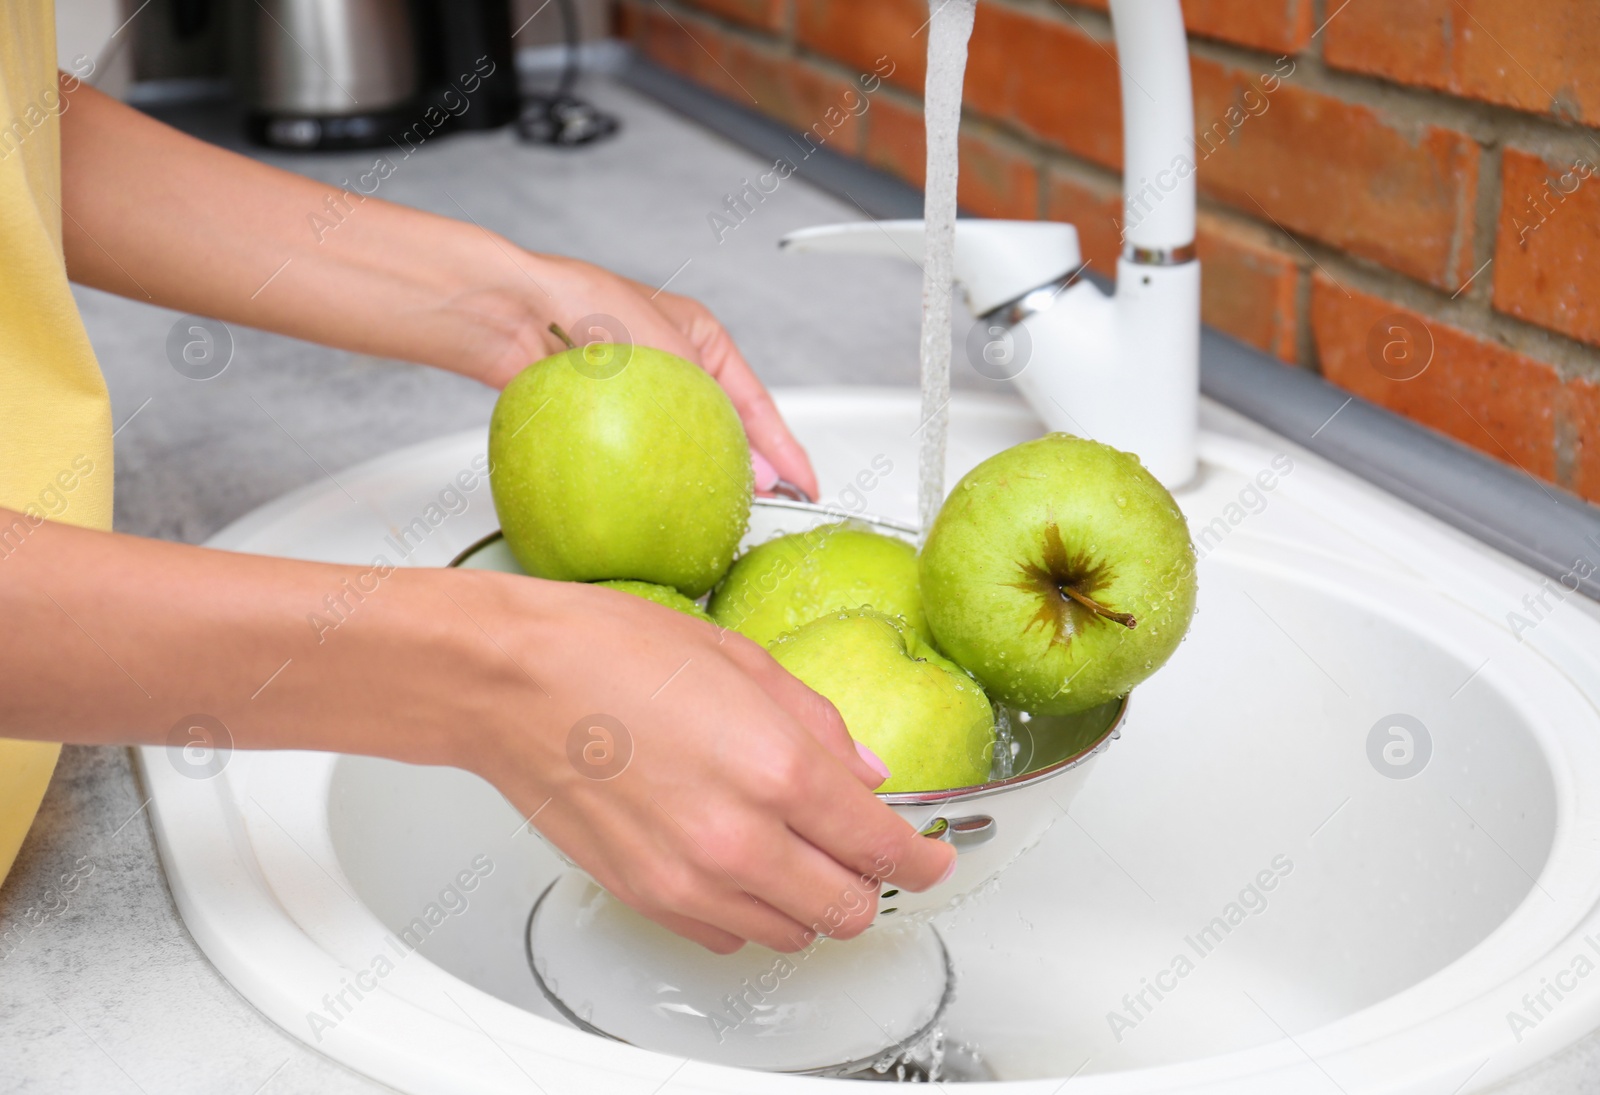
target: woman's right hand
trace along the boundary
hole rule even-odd
[[[954,849],[918,834],[869,791],[882,777],[857,751],[835,709],[743,637],[622,592],[580,584],[458,569],[333,565],[218,551],[87,530],[0,510],[0,527],[11,532],[0,583],[0,719],[7,736],[108,744],[166,744],[175,726],[199,711],[218,719],[237,749],[314,749],[465,768],[491,780],[534,825],[613,893],[656,921],[719,952],[749,940],[787,951],[803,947],[817,931],[849,938],[871,923],[878,881],[911,890],[927,889],[953,865]]]
[[[461,730],[458,764],[489,778],[534,825],[610,892],[658,923],[719,953],[731,952],[748,940],[783,952],[801,949],[819,933],[849,939],[871,924],[879,882],[916,891],[937,884],[953,866],[954,849],[923,837],[870,792],[885,776],[858,752],[834,706],[781,668],[760,646],[741,636],[617,590],[478,572],[437,572],[438,588],[479,633],[476,680],[460,682],[473,724]]]

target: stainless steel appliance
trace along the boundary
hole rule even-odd
[[[247,97],[252,138],[269,145],[297,148],[353,148],[383,143],[410,124],[420,89],[415,17],[409,0],[255,0],[241,5],[248,53]]]

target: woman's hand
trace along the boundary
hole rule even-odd
[[[769,472],[757,461],[757,488],[765,492],[773,485],[774,473],[816,498],[819,486],[806,453],[784,423],[772,399],[726,331],[706,307],[692,298],[655,290],[584,261],[526,252],[503,240],[493,240],[499,255],[489,269],[497,271],[493,279],[444,299],[440,311],[468,319],[478,334],[450,360],[436,362],[501,388],[531,362],[566,348],[549,326],[558,323],[578,344],[618,340],[665,350],[701,366],[722,385],[742,419],[754,453],[770,464]]]
[[[763,649],[743,637],[621,592],[575,583],[542,582],[477,572],[446,572],[438,589],[482,627],[482,679],[457,682],[461,694],[474,697],[474,727],[459,763],[493,781],[534,825],[616,896],[663,926],[724,954],[748,940],[785,952],[800,949],[819,933],[848,939],[865,929],[875,915],[879,882],[918,891],[939,882],[953,864],[954,850],[920,835],[867,789],[883,781],[882,765],[859,754],[833,706],[783,670]]]

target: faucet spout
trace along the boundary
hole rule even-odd
[[[1123,229],[1124,256],[1153,264],[1172,264],[1192,258],[1195,235],[1195,178],[1193,105],[1187,45],[1179,0],[1110,0],[1118,58],[1124,136]]]
[[[1099,376],[1092,375],[1056,397],[1086,423],[1090,435],[1137,454],[1154,476],[1170,488],[1191,481],[1197,468],[1199,379],[1200,269],[1196,249],[1196,196],[1192,84],[1180,0],[1109,0],[1119,57],[1124,146],[1122,252],[1118,259],[1112,335],[1114,352]]]

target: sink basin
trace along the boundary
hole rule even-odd
[[[1516,635],[1508,618],[1540,584],[1526,571],[1339,471],[1208,408],[1200,478],[1178,495],[1201,551],[1201,603],[1193,630],[1169,665],[1141,688],[1119,741],[1044,839],[983,894],[938,921],[960,978],[946,1033],[1018,1090],[1104,1092],[1467,1092],[1486,1089],[1600,1026],[1600,616],[1574,597]],[[163,860],[184,921],[220,971],[269,1018],[330,1057],[405,1092],[769,1091],[840,1083],[735,1070],[610,1043],[567,1027],[541,998],[522,953],[528,909],[563,865],[490,785],[459,771],[316,753],[235,753],[212,780],[187,779],[159,748],[141,751]],[[497,526],[486,486],[437,524],[424,515],[450,481],[484,451],[477,432],[430,441],[301,490],[239,521],[212,542],[229,549],[365,564],[380,552],[396,563],[441,566]],[[906,520],[915,516],[916,393],[875,389],[780,392],[780,406],[817,461],[826,502]],[[1042,429],[1020,401],[966,396],[952,404],[950,481],[986,456]]]

